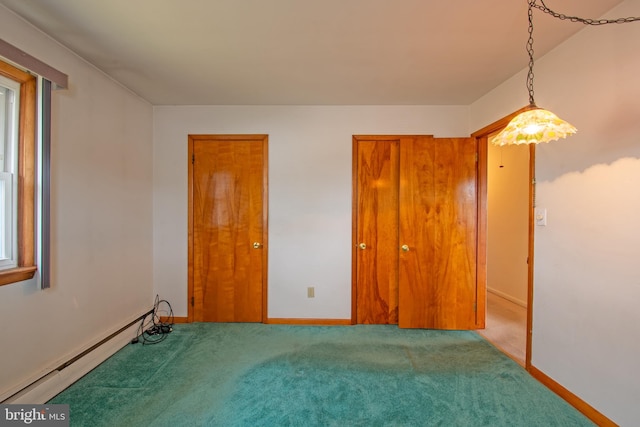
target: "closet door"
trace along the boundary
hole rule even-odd
[[[414,137],[402,139],[400,153],[399,216],[399,326],[405,328],[472,329],[476,327],[476,263],[477,241],[477,201],[476,142],[474,138],[449,138]]]
[[[189,135],[189,150],[191,155],[189,204],[190,226],[189,276],[192,300],[189,313],[192,320],[206,322],[261,322],[266,316],[266,215],[267,205],[266,201],[267,135]]]
[[[354,158],[356,162],[354,170],[354,184],[355,260],[354,264],[355,284],[355,318],[357,324],[396,324],[398,320],[398,227],[399,140],[365,139],[354,140]]]

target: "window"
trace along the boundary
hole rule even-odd
[[[0,60],[0,286],[32,278],[36,270],[34,245],[35,223],[34,211],[36,112],[36,78],[29,74]]]
[[[0,270],[17,266],[17,225],[16,219],[17,195],[17,156],[19,120],[19,103],[20,83],[0,76]]]

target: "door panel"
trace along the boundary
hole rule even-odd
[[[399,146],[398,141],[368,141],[360,140],[357,147],[357,168],[356,209],[360,213],[357,223],[357,245],[364,244],[364,249],[358,245],[356,259],[357,324],[397,324],[398,308],[397,270],[398,254],[397,248],[398,240],[396,225],[398,220],[398,184]]]
[[[194,138],[192,142],[193,163],[192,167],[193,289],[194,320],[216,322],[260,322],[263,318],[263,273],[266,262],[264,235],[264,217],[263,208],[265,139],[244,139],[237,136],[225,138],[212,136],[208,138]]]
[[[476,323],[476,305],[477,203],[476,143],[474,138],[437,138],[436,143],[435,168],[437,177],[436,182],[436,237],[434,241],[435,287],[434,292],[443,303],[434,315],[432,327],[446,329],[473,329]]]
[[[405,328],[432,327],[434,314],[443,303],[435,291],[435,254],[433,242],[437,232],[435,185],[436,174],[433,168],[435,157],[435,145],[432,137],[403,138],[400,162],[399,203],[399,240],[400,244],[399,277],[399,326]]]
[[[400,176],[400,245],[409,245],[409,250],[401,252],[399,271],[399,326],[409,328],[472,329],[476,326],[476,257],[477,243],[476,146],[474,138],[421,138],[402,141]]]

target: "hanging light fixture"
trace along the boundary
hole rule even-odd
[[[527,50],[529,58],[527,81],[527,86],[529,94],[529,106],[525,108],[523,112],[514,117],[508,125],[499,133],[491,139],[491,143],[499,146],[517,144],[527,144],[553,141],[573,134],[577,131],[575,127],[562,120],[549,111],[537,107],[534,100],[533,81],[534,77],[533,68],[534,64],[533,53],[533,7],[561,20],[568,20],[572,22],[579,22],[583,24],[596,26],[608,24],[619,24],[640,21],[640,17],[632,17],[612,19],[591,19],[557,13],[547,7],[543,0],[528,0],[528,28],[529,36],[527,44]]]
[[[540,108],[535,104],[533,82],[534,76],[533,69],[534,63],[533,52],[533,8],[537,0],[528,0],[528,34],[527,51],[529,58],[527,81],[527,87],[529,95],[529,104],[525,110],[512,119],[506,127],[491,139],[491,143],[499,146],[519,144],[535,144],[559,139],[575,133],[577,129],[551,112]]]

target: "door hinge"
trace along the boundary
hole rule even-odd
[[[477,163],[479,159],[478,153],[476,151],[475,156],[475,162]]]
[[[477,312],[477,302],[474,302],[473,307],[473,311],[476,312]]]
[[[194,306],[194,298],[192,295],[191,300],[191,306]]]
[[[195,162],[195,154],[192,153],[192,164],[196,163]]]

